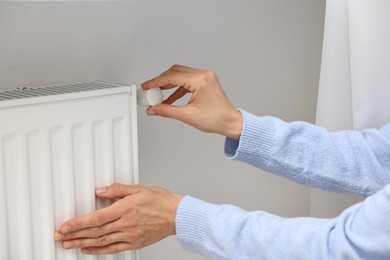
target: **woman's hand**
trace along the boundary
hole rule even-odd
[[[133,185],[113,184],[113,185],[96,189],[96,196],[103,199],[118,199],[115,203],[107,207],[77,218],[68,221],[62,224],[60,228],[56,231],[54,236],[56,241],[61,241],[63,248],[67,249],[74,248],[82,248],[82,252],[88,254],[114,254],[122,251],[139,249],[154,243],[168,236],[176,234],[175,220],[177,207],[182,197],[161,188]]]
[[[220,84],[216,74],[212,71],[195,69],[178,65],[174,65],[168,70],[164,72],[159,76],[146,82],[141,85],[145,90],[158,87],[164,90],[174,88],[178,89],[161,104],[147,108],[147,115],[156,115],[169,118],[177,119],[202,131],[220,134],[237,140],[240,138],[242,127],[242,118],[241,114],[231,103],[225,94]],[[191,97],[185,106],[171,106],[175,101],[181,98],[187,93],[191,93]]]

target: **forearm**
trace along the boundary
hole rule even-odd
[[[310,220],[304,218],[298,219],[286,219],[261,211],[247,212],[237,207],[230,205],[216,205],[197,200],[190,197],[185,197],[179,207],[176,220],[176,229],[177,235],[184,249],[196,253],[204,255],[210,259],[316,259],[313,256],[323,255],[327,252],[321,252],[326,244],[326,240],[318,234],[325,231],[320,232],[318,226],[324,228],[329,220],[314,219]],[[309,240],[312,243],[310,252],[306,252]],[[316,232],[308,232],[314,228]],[[299,240],[297,240],[297,231],[299,234]]]
[[[300,218],[283,218],[261,211],[247,212],[232,205],[217,205],[208,203],[186,196],[180,203],[176,219],[176,229],[177,235],[184,249],[204,255],[211,259],[320,259],[370,259],[387,259],[390,254],[390,221],[387,217],[390,213],[390,203],[389,199],[390,185],[387,189],[369,198],[363,203],[358,204],[344,211],[338,218],[330,219]]]
[[[302,184],[322,189],[340,192],[351,192],[363,195],[369,195],[381,189],[386,183],[390,183],[390,161],[385,158],[390,158],[390,135],[388,129],[382,131],[373,129],[362,132],[347,131],[336,133],[329,133],[321,127],[302,122],[287,123],[273,117],[258,117],[242,110],[244,124],[241,137],[239,142],[232,139],[226,138],[225,153],[228,158],[239,160],[250,164],[262,169],[288,178]]]

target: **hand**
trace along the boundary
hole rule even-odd
[[[63,248],[67,249],[74,248],[82,248],[82,252],[88,254],[114,254],[122,251],[139,249],[154,243],[168,236],[176,234],[175,221],[177,207],[182,197],[160,188],[137,185],[133,185],[113,184],[113,185],[96,189],[96,196],[103,199],[119,199],[114,203],[107,207],[88,214],[83,216],[72,219],[62,224],[60,228],[55,232],[54,237],[55,241],[61,241]]]
[[[220,134],[237,140],[240,138],[242,127],[242,115],[230,102],[224,92],[215,73],[211,71],[195,69],[178,65],[174,65],[168,70],[164,72],[159,76],[155,78],[145,82],[141,85],[145,90],[158,87],[164,90],[174,88],[178,89],[161,104],[149,107],[147,111],[147,115],[157,115],[169,118],[177,119],[194,127],[202,131]],[[186,106],[171,106],[175,101],[181,98],[188,93],[192,94]]]

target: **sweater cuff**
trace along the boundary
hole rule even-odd
[[[275,118],[271,117],[259,117],[252,114],[241,109],[240,111],[243,117],[243,127],[240,139],[239,141],[233,139],[227,138],[225,140],[225,148],[224,146],[225,155],[228,159],[232,159],[236,160],[245,161],[247,160],[248,156],[256,156],[263,159],[268,161],[270,157],[271,150],[274,140],[274,122]]]
[[[197,253],[202,254],[203,251],[208,239],[208,215],[212,210],[215,204],[208,203],[192,197],[187,195],[181,201],[178,208],[176,218],[176,234],[183,248],[183,249]]]

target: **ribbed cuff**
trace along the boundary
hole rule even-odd
[[[207,244],[208,236],[208,215],[211,211],[215,205],[210,203],[205,202],[190,196],[185,196],[181,201],[178,208],[176,218],[176,234],[183,248],[183,249],[197,253],[203,254],[205,248],[205,244]]]
[[[229,159],[239,160],[247,162],[249,158],[254,156],[268,161],[274,140],[274,122],[275,118],[271,117],[259,117],[252,114],[243,110],[239,110],[242,114],[243,118],[243,129],[241,135],[240,140],[238,141],[228,138],[225,139],[225,156]]]

